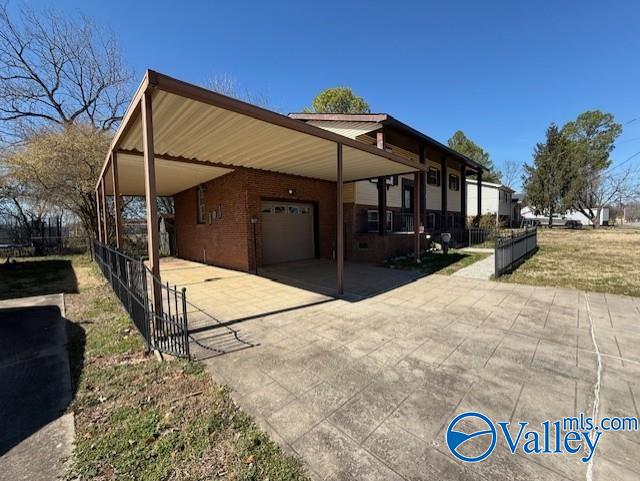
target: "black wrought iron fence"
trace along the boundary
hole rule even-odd
[[[148,349],[153,349],[180,357],[190,358],[186,293],[186,289],[180,289],[167,283],[160,282],[145,265],[142,259],[136,259],[96,241],[94,247],[95,259],[104,276],[111,285],[114,292],[131,318],[135,326],[144,339]]]
[[[413,213],[399,212],[393,212],[393,232],[414,232],[414,226],[415,226]]]
[[[537,227],[526,228],[519,230],[512,230],[510,235],[496,237],[494,246],[495,252],[495,277],[499,277],[504,274],[512,271],[523,262],[537,251]]]
[[[468,247],[486,245],[487,247],[491,247],[494,240],[498,235],[498,229],[493,229],[469,228],[468,231]]]
[[[159,350],[176,356],[190,358],[187,318],[187,312],[186,289],[173,286],[168,283],[163,283],[147,269],[148,277],[151,281],[150,298],[154,298],[157,294],[160,303],[151,302],[150,308],[151,330],[155,348]]]

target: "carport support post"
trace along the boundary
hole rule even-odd
[[[344,217],[343,208],[343,147],[341,143],[337,143],[337,176],[336,181],[337,213],[336,250],[337,272],[337,289],[339,296],[344,293],[343,281],[344,273],[344,250],[343,215]]]
[[[418,264],[421,262],[420,255],[420,208],[421,204],[420,197],[421,192],[420,185],[420,172],[418,171],[414,173],[414,189],[413,204],[414,239],[414,251],[416,263]]]
[[[466,183],[466,164],[463,164],[461,171],[460,189],[461,203],[461,210],[463,218],[462,226],[465,230],[467,226],[467,206]]]
[[[100,200],[99,189],[97,186],[95,192],[96,200],[96,216],[97,228],[98,240],[101,244],[102,242],[102,231],[100,205]]]
[[[386,220],[387,198],[387,177],[378,177],[377,181],[378,195],[378,220],[379,234],[384,235],[386,231]],[[384,150],[385,146],[384,132],[379,132],[376,134],[377,148]]]
[[[100,185],[101,197],[101,208],[103,227],[103,242],[105,245],[109,245],[108,228],[108,222],[106,204],[106,199],[104,181],[104,177],[102,177]]]
[[[162,311],[162,301],[161,282],[159,262],[159,241],[157,207],[155,166],[153,134],[152,111],[152,100],[150,91],[146,91],[143,96],[141,103],[142,119],[142,127],[144,158],[145,188],[145,194],[147,217],[148,253],[150,267],[154,278],[152,279],[154,307],[157,315],[161,315]],[[155,319],[152,319],[152,328],[156,328]]]
[[[422,223],[426,231],[426,172],[423,171],[419,173],[420,183],[419,189],[420,199],[420,218]],[[426,149],[424,145],[420,143],[419,148],[419,162],[424,165],[426,165]]]
[[[117,164],[117,152],[111,152],[112,178],[113,195],[114,209],[115,224],[116,246],[120,250],[122,247],[122,225],[120,201],[119,180]]]

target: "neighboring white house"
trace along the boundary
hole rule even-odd
[[[481,201],[482,205],[482,215],[495,215],[498,222],[505,222],[510,224],[512,219],[512,200],[513,190],[501,184],[482,181],[482,197]],[[473,179],[466,179],[467,208],[466,217],[475,217],[477,214],[477,199],[478,193],[477,180]]]
[[[583,225],[592,225],[591,220],[582,213],[577,211],[570,210],[562,214],[555,214],[553,217],[553,225],[564,225],[569,221],[578,221]],[[540,215],[536,215],[534,210],[530,207],[525,206],[521,210],[521,215],[524,220],[537,220],[543,225],[548,225],[548,216]],[[607,226],[609,222],[609,207],[603,207],[600,213],[599,220],[599,226]]]

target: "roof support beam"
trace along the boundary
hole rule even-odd
[[[105,187],[104,182],[104,178],[101,178],[100,184],[101,204],[101,208],[103,228],[103,237],[102,237],[104,245],[108,245],[109,241],[108,230],[108,221],[106,205]]]
[[[441,225],[441,229],[445,229],[448,227],[447,210],[448,179],[447,172],[447,160],[446,156],[442,156],[441,161]]]
[[[101,244],[103,242],[102,237],[101,213],[100,204],[100,198],[99,189],[97,186],[95,190],[96,208],[96,218],[97,232],[98,240]]]
[[[461,210],[463,218],[462,221],[463,225],[462,226],[464,230],[467,226],[467,204],[466,181],[466,170],[467,166],[463,165],[461,169],[460,189],[461,203]]]
[[[113,193],[114,213],[115,225],[116,247],[120,250],[123,246],[123,241],[122,237],[123,231],[121,213],[120,193],[119,186],[119,181],[117,159],[117,152],[111,152],[112,182]]]
[[[426,172],[422,171],[419,176],[420,180],[419,184],[420,192],[420,218],[422,223],[426,226],[425,211],[426,213]],[[424,144],[419,144],[419,161],[421,164],[426,166],[427,161],[426,154],[426,149]]]
[[[379,235],[385,235],[386,229],[387,192],[387,176],[382,176],[377,179],[378,199],[378,219]],[[376,132],[377,148],[384,150],[385,148],[385,144],[384,131]]]
[[[344,215],[343,208],[343,147],[341,143],[337,143],[337,181],[336,185],[337,209],[336,250],[337,272],[337,287],[338,295],[342,295],[344,291],[344,223],[343,219]]]
[[[418,265],[421,261],[420,256],[420,220],[421,216],[420,207],[421,203],[420,198],[421,191],[420,186],[420,172],[414,172],[414,194],[413,198],[414,204],[413,208],[414,222],[414,248],[415,260]]]
[[[142,97],[142,129],[144,153],[145,194],[147,218],[147,237],[149,262],[152,274],[153,298],[156,315],[162,315],[162,293],[159,260],[159,240],[157,206],[156,183],[154,149],[154,138],[152,116],[152,100],[151,91],[147,90]],[[153,329],[157,328],[154,318],[152,322]]]

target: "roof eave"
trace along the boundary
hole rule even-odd
[[[382,121],[383,125],[395,126],[395,127],[406,131],[444,150],[457,159],[461,160],[475,169],[487,172],[490,170],[488,169],[477,162],[452,149],[446,145],[432,138],[410,126],[396,119],[390,115],[386,115],[387,119]]]
[[[338,134],[306,123],[252,104],[214,92],[205,88],[179,80],[152,70],[147,70],[134,96],[131,101],[109,148],[96,185],[97,189],[108,168],[112,151],[116,150],[121,139],[131,127],[139,112],[141,100],[145,92],[151,88],[160,90],[193,100],[201,102],[220,108],[227,109],[260,120],[304,133],[372,154],[412,168],[418,171],[425,171],[426,167],[418,162]]]

